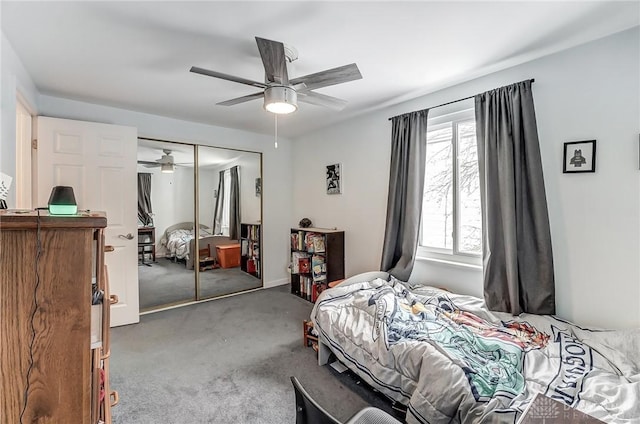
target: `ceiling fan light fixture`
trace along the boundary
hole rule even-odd
[[[165,163],[161,164],[161,172],[164,173],[173,173],[174,171],[174,165],[170,163]]]
[[[288,114],[297,111],[297,92],[292,88],[284,86],[273,86],[267,88],[264,92],[264,109],[275,114]]]

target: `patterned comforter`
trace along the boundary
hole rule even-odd
[[[193,231],[184,229],[179,229],[172,231],[168,234],[168,238],[166,242],[166,246],[170,256],[179,259],[188,259],[189,255],[190,243],[191,239],[193,239]]]
[[[411,287],[392,278],[391,283],[381,279],[335,287],[323,292],[312,311],[312,318],[321,338],[343,363],[374,387],[392,399],[407,405],[407,423],[515,423],[536,393],[542,393],[567,405],[609,423],[640,423],[640,330],[609,331],[584,329],[555,317],[523,314],[518,317],[488,311],[480,299],[451,293],[428,286]],[[547,419],[563,411],[545,411]]]

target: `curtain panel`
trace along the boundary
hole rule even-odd
[[[381,264],[381,270],[388,272],[400,280],[407,281],[411,274],[416,256],[421,219],[425,172],[427,127],[428,110],[421,110],[392,118],[391,158],[386,223]]]
[[[240,230],[240,199],[239,176],[239,166],[235,166],[230,169],[231,182],[230,187],[230,200],[229,223],[229,236],[231,240],[239,240]]]
[[[538,314],[555,314],[555,288],[551,239],[542,166],[531,85],[531,81],[525,81],[486,92],[475,96],[476,132],[477,136],[482,210],[484,298],[488,308],[495,311],[511,312],[514,316],[524,312]]]
[[[151,173],[138,173],[138,219],[143,226],[153,226],[151,197]]]

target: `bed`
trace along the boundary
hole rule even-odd
[[[434,287],[408,284],[381,272],[362,274],[323,292],[315,304],[311,316],[320,341],[319,359],[323,363],[329,351],[371,386],[393,400],[407,406],[407,423],[516,423],[536,394],[541,393],[607,423],[640,423],[640,330],[607,331],[582,328],[555,317],[526,314],[514,317],[509,314],[488,311],[481,299],[451,293]]]
[[[194,255],[190,252],[197,252],[198,249],[195,245],[194,228],[194,222],[181,222],[167,228],[160,240],[160,244],[166,248],[167,252],[167,257],[176,260],[184,260],[187,269],[194,269]],[[210,229],[200,223],[199,248],[209,247],[209,256],[217,261],[217,255],[216,246],[223,245],[238,243],[238,241],[230,239],[228,236],[216,235],[212,235],[206,230]]]

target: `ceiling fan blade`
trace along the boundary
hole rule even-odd
[[[289,81],[290,85],[294,85],[304,83],[307,87],[303,90],[311,90],[360,79],[363,78],[356,64],[352,62],[352,64],[347,65],[296,78]]]
[[[303,102],[320,106],[324,106],[337,111],[341,110],[349,103],[345,100],[330,96],[314,92],[298,92],[298,100]]]
[[[161,165],[160,163],[148,161],[137,161],[137,163],[149,168],[152,167],[156,167]]]
[[[263,83],[246,79],[239,77],[226,74],[193,66],[192,65],[190,72],[196,73],[208,76],[222,79],[230,81],[244,84],[260,88],[267,88],[267,85]]]
[[[259,37],[255,37],[265,70],[266,77],[267,81],[285,85],[289,84],[288,75],[286,65],[286,58],[284,48],[284,44],[280,42],[264,39]]]
[[[260,93],[256,93],[236,98],[221,102],[215,104],[225,106],[230,106],[249,101],[264,97],[264,93],[262,92],[258,92]]]

